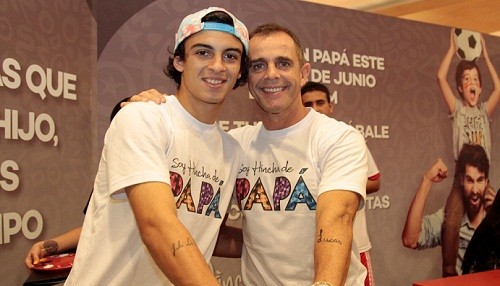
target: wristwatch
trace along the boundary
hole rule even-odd
[[[332,286],[329,282],[323,281],[319,281],[314,283],[310,286]]]

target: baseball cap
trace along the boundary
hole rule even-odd
[[[223,8],[217,7],[210,7],[186,16],[181,23],[177,32],[175,35],[175,40],[174,53],[180,43],[188,37],[203,30],[210,30],[226,32],[235,36],[242,42],[246,54],[248,54],[248,44],[249,40],[248,31],[245,25],[229,12]],[[234,27],[228,24],[212,22],[202,22],[201,19],[208,14],[216,11],[220,11],[226,13],[233,19]]]

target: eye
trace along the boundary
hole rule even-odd
[[[209,57],[211,55],[210,51],[206,50],[197,50],[196,52],[195,50],[195,55],[201,56],[202,57]]]
[[[239,55],[235,53],[227,53],[225,54],[224,55],[224,59],[226,59],[228,61],[238,61],[239,59]]]
[[[265,70],[267,66],[266,65],[265,63],[261,62],[251,62],[249,65],[249,70],[253,72],[259,72]]]
[[[281,60],[276,63],[276,67],[280,69],[286,69],[290,67],[291,67],[291,63],[289,61],[285,60]]]

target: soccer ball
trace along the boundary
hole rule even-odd
[[[481,37],[481,33],[462,29],[455,29],[454,34],[454,40],[457,47],[457,51],[456,53],[459,58],[463,60],[472,61],[477,59],[481,54],[482,50]]]

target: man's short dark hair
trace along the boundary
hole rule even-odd
[[[309,81],[301,88],[301,95],[303,95],[308,92],[315,91],[319,91],[325,93],[327,100],[327,101],[329,104],[331,100],[330,97],[330,92],[328,88],[328,87],[323,84],[315,82]]]
[[[175,56],[182,60],[185,60],[185,43],[188,37],[178,45],[177,49],[175,50],[169,58],[167,66],[163,70],[166,75],[174,80],[178,89],[181,83],[181,77],[182,73],[178,71],[173,64]],[[234,28],[234,22],[230,15],[224,12],[220,11],[215,11],[208,14],[202,18],[202,22],[210,22],[221,23],[233,26]],[[241,60],[240,64],[240,68],[241,76],[237,80],[233,89],[246,84],[248,77],[247,57],[246,52],[244,46]]]
[[[459,154],[456,166],[457,170],[457,175],[458,173],[460,179],[463,180],[466,170],[466,165],[471,166],[477,168],[480,172],[484,173],[487,179],[489,175],[489,170],[490,166],[488,157],[483,147],[480,145],[464,144]]]
[[[260,25],[256,28],[250,33],[249,38],[251,39],[255,36],[262,36],[267,37],[273,34],[277,33],[282,32],[286,34],[291,37],[295,44],[297,51],[297,55],[299,60],[299,64],[302,65],[306,62],[304,55],[304,49],[300,41],[296,35],[290,30],[280,25],[273,23],[267,23]]]

